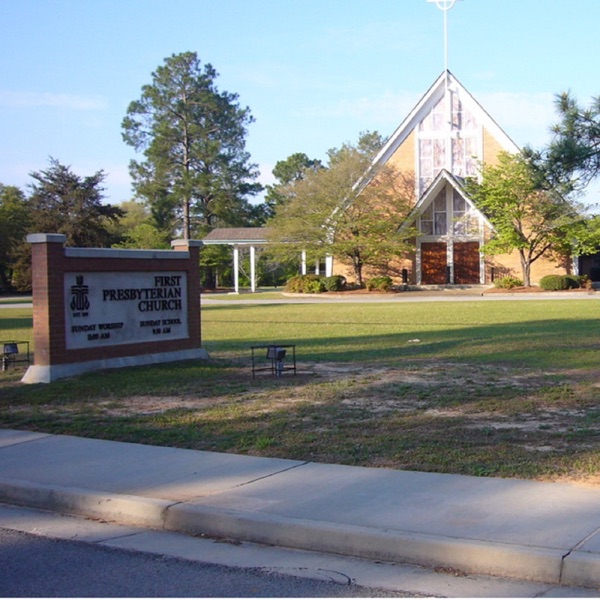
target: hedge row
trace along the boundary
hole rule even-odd
[[[328,277],[316,275],[298,275],[288,279],[285,289],[289,293],[320,293],[328,291],[339,291],[343,290],[346,284],[346,279],[339,275]]]
[[[547,291],[557,291],[585,287],[587,280],[587,276],[560,275],[556,274],[552,274],[543,277],[539,282],[540,287]],[[521,287],[523,283],[520,279],[510,276],[506,276],[494,281],[495,288],[508,289],[516,287]]]
[[[581,277],[569,275],[547,275],[540,280],[539,284],[542,289],[549,291],[555,291],[580,288],[584,284],[585,276]]]
[[[392,279],[388,276],[380,276],[378,277],[374,277],[366,282],[366,286],[367,290],[372,291],[377,291],[388,292],[392,285]]]
[[[500,289],[511,289],[517,287],[523,287],[523,281],[515,277],[509,276],[504,276],[504,277],[494,280],[494,287]]]
[[[293,277],[288,280],[285,287],[285,291],[292,293],[308,293],[313,294],[327,292],[342,291],[346,286],[346,281],[345,277],[338,275],[328,277],[310,274],[306,275],[298,275]],[[367,281],[366,286],[367,290],[372,291],[388,291],[392,285],[392,279],[388,276],[375,277]]]

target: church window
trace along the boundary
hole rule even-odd
[[[433,204],[431,204],[422,212],[420,219],[420,230],[422,235],[433,235],[434,228],[433,227]]]
[[[423,193],[432,182],[435,177],[444,166],[445,160],[445,143],[443,139],[437,139],[421,139],[419,142],[419,163],[420,185],[420,193]]]
[[[419,123],[417,129],[417,156],[416,166],[418,177],[418,195],[421,196],[427,189],[441,170],[445,168],[458,177],[476,177],[478,173],[479,151],[479,143],[481,136],[481,127],[478,119],[464,104],[457,91],[449,90],[450,101],[447,100],[448,96],[442,96],[428,113]]]
[[[440,132],[444,130],[444,115],[445,111],[444,102],[444,98],[441,98],[429,113],[419,124],[418,131],[425,132]]]
[[[452,139],[453,174],[460,177],[473,177],[477,175],[477,139],[472,136],[466,137],[463,136]]]
[[[434,231],[435,235],[445,235],[447,232],[447,223],[446,200],[446,192],[445,189],[434,199]]]
[[[474,132],[478,130],[479,126],[477,120],[473,114],[466,108],[456,92],[452,94],[452,129],[456,131],[470,131]]]
[[[479,225],[478,219],[475,212],[462,196],[455,190],[453,192],[453,231],[455,235],[474,235],[478,233]]]
[[[446,196],[446,191],[442,190],[423,212],[420,218],[420,230],[422,235],[445,235],[447,232],[447,219]]]

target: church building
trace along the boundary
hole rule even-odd
[[[387,141],[373,161],[373,173],[388,163],[403,174],[414,178],[414,207],[407,221],[398,226],[414,226],[419,233],[414,240],[415,251],[409,257],[398,257],[396,274],[403,268],[411,285],[464,285],[491,284],[497,278],[507,275],[522,278],[518,252],[500,256],[484,256],[480,249],[493,234],[493,227],[465,191],[463,178],[479,176],[480,164],[496,164],[499,152],[518,153],[519,148],[450,71],[446,70],[434,83]],[[532,266],[532,282],[536,282],[546,274],[564,272],[555,262],[540,257]],[[350,269],[334,256],[333,273],[352,278]],[[367,271],[367,277],[381,274]]]
[[[507,276],[523,279],[518,251],[502,255],[484,255],[481,248],[494,234],[493,226],[469,196],[465,188],[465,178],[479,177],[481,164],[495,165],[500,152],[519,153],[519,148],[450,71],[446,68],[387,141],[374,159],[365,180],[377,181],[377,171],[389,164],[404,178],[414,182],[413,209],[404,223],[399,215],[398,228],[409,227],[418,232],[412,243],[414,250],[406,255],[391,258],[389,271],[384,273],[364,267],[364,280],[380,275],[390,275],[396,284],[427,286],[491,285],[497,279]],[[230,245],[233,249],[234,289],[239,292],[240,253],[249,249],[251,290],[256,288],[256,250],[269,245],[267,228],[235,228],[231,229],[215,229],[204,238],[204,244]],[[546,274],[565,274],[566,268],[550,257],[541,257],[531,265],[531,281],[534,285]],[[350,284],[354,278],[354,270],[339,257],[327,256],[316,272],[327,275],[344,275]],[[301,261],[301,273],[307,273],[308,267],[304,252]]]

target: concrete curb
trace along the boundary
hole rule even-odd
[[[404,562],[431,567],[446,567],[470,573],[484,574],[556,584],[595,587],[600,587],[600,556],[586,552],[526,546],[421,534],[395,530],[333,524],[311,520],[272,516],[261,513],[241,511],[120,494],[87,490],[78,488],[36,484],[21,480],[0,478],[0,501],[95,519],[101,519],[122,524],[210,537],[226,537],[250,542],[392,562]]]
[[[15,479],[0,479],[0,501],[7,503],[48,510],[66,514],[113,521],[117,523],[135,525],[162,530],[167,510],[172,503],[167,501],[105,492],[93,491],[77,488],[38,484]]]
[[[600,588],[600,556],[587,552],[576,551],[569,554],[564,561],[561,577],[561,584],[566,585],[574,585],[580,587]]]
[[[562,551],[528,547],[473,540],[466,540],[394,530],[386,530],[358,526],[338,525],[310,520],[276,517],[268,515],[193,505],[179,504],[168,509],[165,529],[188,533],[230,537],[260,543],[390,562],[404,562],[433,567],[448,567],[466,572],[479,573],[552,583],[560,583]]]

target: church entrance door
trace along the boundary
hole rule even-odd
[[[421,244],[421,279],[423,284],[428,285],[445,285],[447,282],[447,247],[445,242],[425,242]]]
[[[453,247],[454,279],[455,284],[467,285],[480,284],[480,263],[479,242],[454,242]]]

